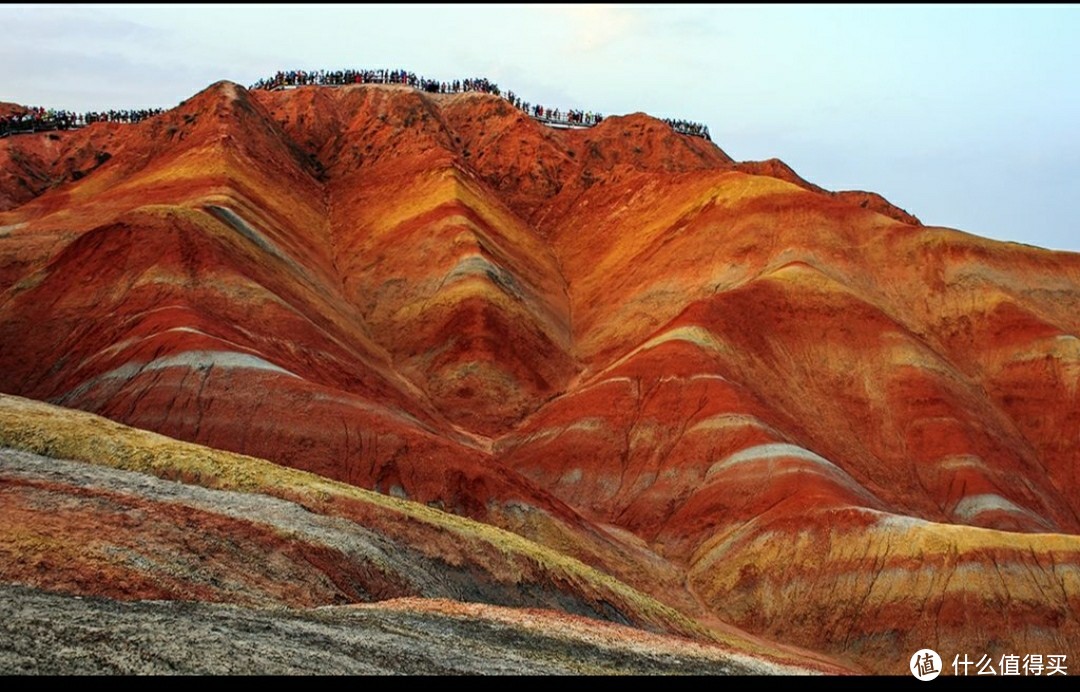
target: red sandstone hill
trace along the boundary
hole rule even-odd
[[[681,135],[644,114],[608,118],[590,130],[559,131],[540,125],[495,96],[473,93],[439,96],[382,84],[255,93],[223,81],[147,122],[0,139],[0,391],[79,409],[181,440],[260,458],[509,530],[656,600],[696,627],[813,652],[858,671],[904,673],[910,653],[929,645],[943,655],[1080,654],[1080,477],[1080,257],[928,227],[874,193],[822,191],[779,161],[737,163],[708,141]],[[485,558],[446,558],[480,575],[469,599],[491,602],[520,566],[501,571]],[[123,595],[75,574],[46,578],[29,568],[0,577],[73,592]],[[613,619],[685,635],[693,629],[623,598]],[[543,584],[574,603],[602,601],[598,587],[544,572]],[[362,515],[393,541],[446,556],[452,547]],[[289,603],[356,598],[363,590],[322,587],[326,593]],[[387,578],[376,581],[391,596],[428,593]],[[38,521],[28,508],[4,524],[14,533]],[[33,549],[50,556],[57,543],[41,540]]]

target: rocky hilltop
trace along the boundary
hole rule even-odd
[[[0,578],[45,605],[58,594],[303,608],[397,599],[392,603],[472,603],[602,620],[807,670],[906,674],[909,655],[928,646],[944,657],[1036,653],[1080,656],[1080,255],[993,241],[920,222],[874,193],[823,191],[779,161],[736,162],[715,145],[642,114],[609,118],[587,130],[553,130],[489,93],[431,94],[404,86],[360,85],[256,92],[222,81],[155,118],[0,139],[0,392],[0,475]]]

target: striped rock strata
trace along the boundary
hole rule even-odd
[[[858,670],[904,673],[910,652],[1077,654],[1080,409],[1080,256],[987,240],[920,222],[873,193],[822,191],[778,161],[736,163],[717,147],[641,114],[609,118],[589,131],[552,131],[489,94],[429,95],[403,87],[370,85],[255,93],[220,82],[163,115],[132,126],[101,124],[74,131],[0,140],[0,391],[100,414],[119,422],[411,500],[519,534],[647,594],[709,631],[741,631],[825,654]],[[322,581],[320,598],[354,600],[413,594],[397,582],[337,593]],[[253,547],[274,544],[224,516],[207,522],[207,536],[250,535]],[[19,494],[10,527],[34,521],[36,503]],[[267,598],[254,573],[228,599]],[[306,584],[294,561],[314,548],[292,547],[294,559],[272,567]],[[51,525],[55,536],[87,516],[74,509]],[[177,578],[203,600],[218,599],[189,575]],[[32,492],[56,502],[67,492],[47,484]]]

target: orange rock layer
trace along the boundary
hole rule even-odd
[[[595,567],[708,626],[730,626],[834,656],[873,672],[903,672],[911,652],[929,645],[942,653],[1078,653],[1080,489],[1080,257],[930,228],[871,192],[825,192],[778,161],[736,163],[715,146],[641,114],[607,119],[590,130],[560,131],[541,126],[499,98],[483,94],[433,95],[398,86],[309,87],[283,92],[252,92],[221,82],[161,116],[136,125],[98,124],[79,131],[7,138],[0,150],[0,390],[102,414],[117,421],[406,498],[516,532]],[[11,525],[33,521],[28,508]]]

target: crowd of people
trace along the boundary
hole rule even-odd
[[[279,71],[272,78],[259,80],[249,88],[270,90],[312,85],[323,86],[343,86],[355,84],[402,84],[431,93],[450,94],[474,91],[501,96],[531,117],[543,123],[571,127],[589,127],[599,124],[604,118],[600,112],[552,108],[524,101],[510,91],[503,94],[496,84],[485,78],[475,78],[446,81],[428,79],[405,70],[391,70],[387,69],[367,70],[348,69],[332,71],[323,70],[309,71],[299,70]],[[664,119],[677,133],[701,137],[711,141],[707,126],[693,121]]]
[[[603,117],[600,113],[570,109],[564,111],[557,108],[549,108],[544,106],[523,101],[512,92],[507,92],[505,98],[513,105],[538,121],[551,124],[558,124],[568,126],[587,127],[595,125],[602,121]]]
[[[712,141],[707,126],[703,124],[679,119],[672,119],[664,118],[663,121],[670,126],[677,132],[683,134],[701,137],[708,141]]]
[[[320,86],[343,86],[355,84],[401,84],[432,93],[456,93],[475,91],[501,95],[497,85],[484,78],[444,81],[428,79],[405,70],[359,70],[350,69],[332,71],[324,70],[310,71],[299,70],[279,71],[272,78],[259,80],[249,88],[254,89],[278,89],[292,87],[315,85]]]
[[[163,108],[147,109],[132,109],[97,111],[78,113],[72,111],[39,107],[30,107],[24,112],[0,117],[0,138],[8,135],[33,132],[72,129],[98,122],[134,123],[164,112]]]
[[[591,127],[601,123],[604,117],[600,112],[552,108],[524,101],[512,92],[502,93],[497,84],[485,78],[473,78],[442,81],[424,78],[406,70],[394,69],[357,70],[348,69],[332,71],[325,70],[309,71],[299,70],[279,71],[272,78],[259,80],[249,88],[269,90],[311,85],[326,86],[343,86],[355,84],[401,84],[431,93],[452,94],[467,92],[480,92],[502,97],[531,117],[545,124],[569,127]],[[0,137],[29,132],[72,129],[97,122],[135,123],[161,113],[163,109],[134,109],[79,113],[63,110],[34,107],[21,114],[0,116]],[[680,119],[663,119],[679,134],[697,136],[711,141],[707,125]]]

